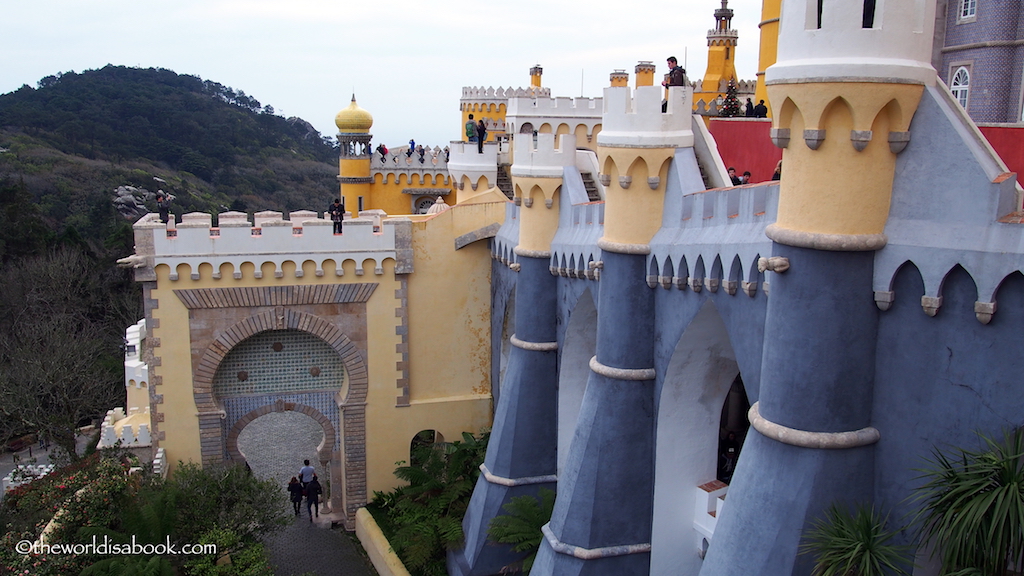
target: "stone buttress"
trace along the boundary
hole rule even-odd
[[[934,4],[929,2],[877,3],[872,2],[822,3],[811,0],[787,0],[782,11],[777,62],[765,74],[774,113],[772,138],[784,151],[777,222],[765,230],[773,243],[773,255],[758,265],[774,272],[767,309],[760,396],[749,412],[752,428],[723,513],[701,571],[702,576],[810,574],[813,557],[797,554],[802,531],[832,504],[870,504],[874,496],[875,448],[880,433],[872,425],[878,311],[873,301],[872,282],[875,252],[885,246],[896,159],[910,139],[909,126],[925,86],[934,83],[935,72],[929,65]]]
[[[646,257],[651,239],[661,224],[668,168],[677,148],[693,146],[689,88],[671,87],[666,114],[661,111],[663,88],[645,84],[639,80],[634,94],[627,86],[606,88],[604,98],[603,130],[598,136],[598,153],[602,180],[607,189],[604,236],[597,242],[602,251],[596,347],[575,433],[559,482],[555,508],[550,523],[543,528],[545,538],[531,573],[539,576],[579,574],[618,576],[649,573],[654,483],[655,411],[654,384],[654,295],[645,282]]]
[[[463,523],[467,543],[463,549],[448,554],[448,574],[463,576],[499,574],[504,567],[521,559],[523,555],[488,541],[487,532],[491,519],[504,513],[501,507],[517,496],[537,495],[541,488],[555,489],[557,466],[557,301],[556,277],[549,272],[551,242],[558,227],[560,190],[565,167],[575,166],[576,138],[570,135],[561,136],[559,149],[554,147],[554,134],[539,134],[535,148],[531,138],[522,138],[515,141],[515,162],[511,167],[516,203],[521,206],[519,242],[515,249],[518,260],[510,266],[517,271],[515,317],[516,333],[511,336],[512,346],[497,406],[486,457]]]

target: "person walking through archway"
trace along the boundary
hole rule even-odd
[[[293,507],[294,513],[297,517],[300,513],[300,507],[303,497],[303,488],[297,477],[292,477],[287,487]]]
[[[322,492],[322,488],[315,473],[312,478],[307,484],[305,488],[306,496],[306,502],[307,512],[310,517],[310,522],[313,522],[314,513],[317,518],[319,515],[319,497]]]

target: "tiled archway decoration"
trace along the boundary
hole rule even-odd
[[[354,522],[355,511],[366,503],[365,416],[368,376],[365,361],[359,350],[339,328],[326,320],[314,315],[287,309],[279,306],[252,316],[228,328],[211,342],[196,365],[193,380],[193,393],[198,412],[203,466],[223,462],[228,445],[220,424],[225,412],[217,405],[212,389],[214,377],[220,364],[231,349],[247,338],[263,331],[292,329],[307,332],[323,340],[338,352],[343,361],[348,379],[348,390],[345,398],[337,398],[340,414],[344,442],[341,447],[344,464],[344,502],[349,523]],[[335,436],[321,447],[321,458],[332,449]],[[275,409],[270,405],[268,412]]]

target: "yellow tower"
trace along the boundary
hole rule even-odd
[[[727,0],[722,0],[722,7],[715,10],[714,14],[716,23],[715,28],[708,31],[708,62],[706,72],[702,82],[702,92],[694,97],[709,103],[720,96],[724,97],[726,86],[729,80],[737,81],[737,77],[735,69],[735,53],[738,37],[738,32],[731,28],[731,20],[733,16],[733,11],[727,7]]]
[[[909,125],[925,86],[934,84],[936,75],[930,64],[931,36],[925,27],[933,21],[935,3],[880,2],[875,14],[875,3],[816,3],[812,0],[787,0],[783,6],[778,62],[766,70],[767,89],[775,108],[772,136],[776,144],[784,148],[777,223],[768,227],[768,236],[782,244],[825,250],[877,250],[886,244],[884,229],[889,211],[896,156],[909,142]]]
[[[635,67],[635,87],[648,86],[654,86],[654,81],[655,65],[650,61],[640,61]]]
[[[778,38],[781,7],[781,0],[762,0],[761,22],[759,24],[760,34],[759,59],[757,77],[757,82],[754,99],[755,104],[761,100],[765,100],[765,104],[768,108],[768,117],[772,117],[772,109],[765,83],[765,70],[776,62],[778,49]]]
[[[539,63],[530,69],[531,87],[538,88],[542,86],[541,82],[543,69]]]
[[[610,74],[610,87],[628,87],[628,74],[625,70],[617,69]]]
[[[372,114],[358,106],[354,93],[350,105],[336,115],[335,121],[339,131],[337,136],[340,146],[339,177],[341,198],[345,209],[351,212],[353,218],[358,217],[359,210],[371,208],[372,203],[370,196],[372,181],[370,167],[372,153],[370,146],[371,135],[369,131],[373,123]]]

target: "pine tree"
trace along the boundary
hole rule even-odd
[[[740,103],[737,95],[737,91],[734,80],[730,79],[727,89],[727,93],[719,113],[719,117],[735,117],[740,115]]]

